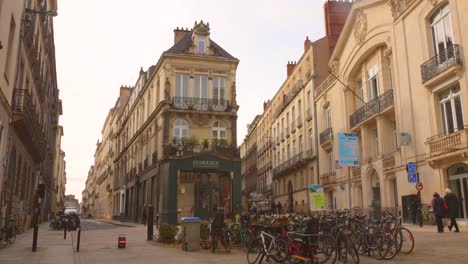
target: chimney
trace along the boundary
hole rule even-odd
[[[287,68],[287,77],[289,77],[293,71],[296,65],[296,62],[290,61],[288,61]]]
[[[328,38],[329,42],[329,46],[330,54],[332,53],[336,45],[339,38],[341,32],[343,28],[353,4],[357,0],[327,0],[324,5],[324,13],[326,34]]]
[[[305,42],[304,40],[304,52],[307,52],[309,48],[310,48],[312,44],[307,35]]]
[[[178,28],[174,29],[174,45],[176,44],[186,36],[190,31],[189,32],[188,28],[185,29],[181,27],[182,28],[176,27]]]

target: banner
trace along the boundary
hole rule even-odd
[[[320,185],[310,185],[308,189],[309,189],[309,193],[310,207],[311,211],[324,210],[324,194],[323,187]]]

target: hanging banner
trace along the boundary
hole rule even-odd
[[[340,132],[338,135],[338,152],[339,156],[338,161],[338,165],[345,167],[345,166],[352,167],[359,167],[359,152],[358,135],[355,133],[344,133]]]
[[[311,211],[324,210],[324,194],[323,187],[320,185],[310,185],[308,189],[309,189],[309,193],[310,207]]]

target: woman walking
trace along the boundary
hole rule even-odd
[[[446,194],[444,197],[444,199],[448,207],[447,217],[451,220],[450,224],[448,227],[449,230],[452,231],[452,228],[455,227],[455,232],[459,232],[459,228],[457,224],[456,219],[458,217],[458,213],[460,204],[458,199],[456,195],[451,191],[452,190],[448,188],[445,190]]]
[[[445,213],[444,204],[445,202],[436,191],[433,195],[432,205],[434,212],[436,220],[438,232],[441,233],[445,232],[444,231],[444,228],[442,220],[443,216],[444,217]]]

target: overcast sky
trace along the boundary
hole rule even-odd
[[[114,106],[121,85],[134,85],[141,66],[145,69],[156,63],[162,52],[173,46],[173,30],[177,27],[192,28],[196,20],[210,23],[211,38],[240,61],[237,72],[237,101],[240,106],[238,114],[238,144],[241,143],[246,133],[246,126],[258,114],[262,113],[263,101],[271,98],[286,78],[286,65],[288,61],[297,61],[302,54],[305,37],[315,40],[324,36],[323,4],[326,0],[241,0],[231,1],[209,0],[174,0],[166,1],[144,0],[58,0],[58,16],[54,19],[57,68],[60,97],[63,102],[63,114],[60,119],[65,134],[62,140],[62,149],[66,152],[67,172],[66,194],[75,194],[81,201],[81,193],[84,188],[88,170],[93,163],[96,143],[101,137],[102,126],[110,108]]]

